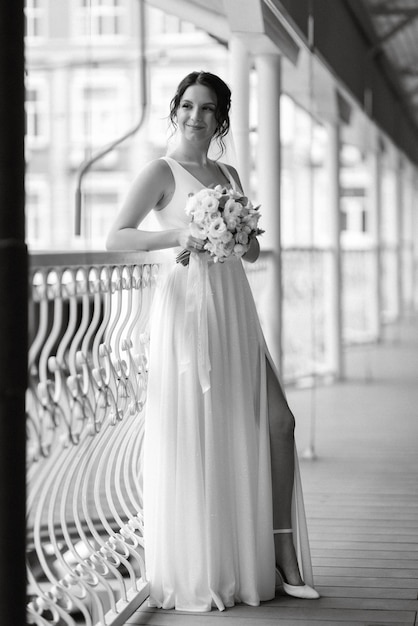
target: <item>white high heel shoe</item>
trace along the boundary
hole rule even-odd
[[[277,587],[281,586],[287,595],[298,598],[305,599],[317,599],[321,596],[315,589],[305,583],[298,585],[291,585],[285,581],[282,573],[278,567],[276,567],[276,581],[278,578],[279,582],[275,585]],[[282,529],[278,530],[273,530],[273,534],[291,533],[294,531],[291,529]]]

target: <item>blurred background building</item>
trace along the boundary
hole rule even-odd
[[[327,60],[314,53],[314,42],[303,41],[296,27],[292,35],[300,50],[282,55],[280,71],[280,171],[280,203],[281,289],[284,295],[281,324],[283,370],[287,380],[338,373],[338,342],[376,341],[382,333],[381,324],[396,318],[401,311],[416,306],[417,219],[412,208],[417,199],[416,164],[368,114],[370,91],[365,90],[362,103],[332,71]],[[168,104],[181,77],[197,68],[219,73],[234,87],[236,68],[234,44],[223,25],[222,1],[206,9],[201,2],[150,2],[145,4],[147,118],[140,131],[93,164],[82,179],[83,208],[80,237],[75,235],[75,194],[81,165],[98,150],[133,128],[142,113],[139,0],[26,0],[27,99],[26,104],[27,132],[26,152],[27,162],[27,239],[31,250],[103,250],[107,231],[134,177],[144,163],[165,153],[171,132],[168,125]],[[248,65],[249,80],[248,173],[242,175],[254,200],[263,200],[262,184],[256,168],[259,146],[260,90],[257,57],[253,54]],[[270,305],[257,287],[260,281],[252,280],[263,323],[269,328]],[[267,251],[278,244],[268,227],[261,246]],[[327,26],[319,8],[318,27],[311,12],[311,28],[320,32]],[[284,15],[297,26],[298,14],[281,6]],[[400,32],[399,21],[406,18],[393,12],[388,16]],[[230,151],[229,158],[241,165],[242,155]],[[239,115],[235,99],[232,109],[232,123]],[[335,304],[335,281],[341,301]],[[334,322],[336,305],[341,310]],[[237,129],[238,152],[242,150]],[[359,75],[369,70],[357,67]]]
[[[149,160],[163,155],[175,139],[168,125],[169,102],[183,75],[200,68],[219,74],[232,86],[232,136],[225,158],[237,166],[246,191],[262,208],[261,254],[257,263],[245,265],[268,345],[289,392],[306,396],[301,416],[303,439],[310,439],[302,458],[315,460],[316,412],[323,442],[329,437],[328,457],[315,466],[325,477],[304,466],[314,488],[313,522],[325,541],[315,558],[326,563],[325,591],[335,584],[334,598],[323,598],[330,621],[348,600],[362,622],[367,608],[372,621],[381,618],[392,597],[392,623],[416,619],[416,580],[411,578],[415,519],[411,496],[416,490],[416,314],[418,306],[418,50],[418,0],[21,0],[0,4],[0,119],[0,258],[0,430],[0,508],[8,514],[0,516],[0,623],[22,625],[25,600],[30,624],[123,624],[149,593],[142,559],[143,516],[140,480],[148,366],[148,323],[161,254],[137,251],[105,252],[104,245],[108,229],[139,169]],[[372,542],[382,559],[363,548]],[[354,576],[346,576],[341,555]],[[352,550],[364,559],[353,561]]]

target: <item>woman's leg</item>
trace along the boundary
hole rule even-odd
[[[294,476],[294,431],[295,421],[280,384],[267,358],[266,360],[269,421],[271,448],[272,483],[273,497],[273,523],[274,529],[291,529],[291,510]],[[293,585],[297,585],[302,583],[293,542],[293,533],[280,533],[274,535],[276,564],[281,570],[287,582]]]

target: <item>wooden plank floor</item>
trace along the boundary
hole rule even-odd
[[[297,445],[299,451],[316,585],[322,596],[318,601],[301,601],[281,595],[255,608],[240,605],[221,613],[214,611],[208,614],[188,614],[172,611],[153,610],[143,606],[127,621],[129,625],[213,626],[221,622],[226,626],[274,625],[283,626],[418,626],[418,318],[413,318],[399,326],[386,328],[386,341],[382,345],[348,349],[346,357],[347,377],[344,383],[302,390],[288,389],[287,394],[297,420]],[[316,461],[303,458],[308,445],[312,419],[315,423],[315,440]]]

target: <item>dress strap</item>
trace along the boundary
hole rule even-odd
[[[229,181],[234,191],[240,191],[236,182],[234,178],[225,164],[221,162],[217,162],[217,164],[223,173]]]

